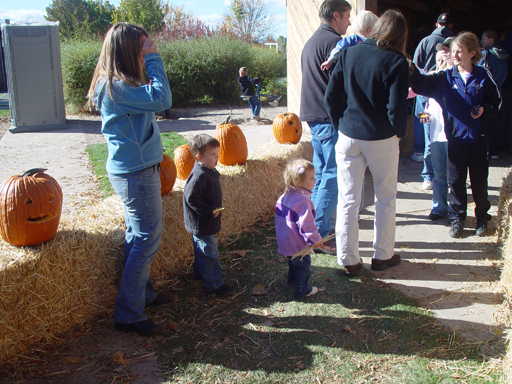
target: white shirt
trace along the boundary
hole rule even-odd
[[[446,135],[444,129],[444,124],[443,111],[440,105],[433,99],[429,98],[424,111],[430,113],[430,136],[431,142],[446,142],[447,140]]]

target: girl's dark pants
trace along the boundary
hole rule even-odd
[[[308,285],[308,281],[311,275],[311,259],[310,254],[302,257],[298,257],[294,259],[288,257],[289,270],[288,277],[288,284],[294,284],[294,294],[296,298],[303,297],[311,292],[312,287]]]
[[[476,204],[475,215],[477,219],[489,221],[490,217],[487,213],[490,207],[488,196],[488,166],[489,166],[487,154],[488,142],[486,137],[481,137],[479,141],[475,143],[459,143],[457,139],[449,140],[448,145],[448,161],[450,180],[450,203],[452,210],[450,221],[457,220],[463,223],[467,215],[467,196],[466,181],[468,167],[473,198]]]

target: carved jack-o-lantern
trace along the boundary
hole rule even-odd
[[[280,144],[290,143],[295,144],[299,142],[301,138],[302,134],[302,126],[298,116],[293,113],[289,112],[280,114],[274,119],[273,124],[273,132],[276,139]]]
[[[20,246],[30,246],[39,245],[51,239],[56,233],[59,225],[62,208],[63,198],[61,187],[54,178],[44,173],[45,169],[32,169],[21,175],[15,175],[8,178],[0,185],[0,236],[11,245]]]

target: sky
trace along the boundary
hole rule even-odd
[[[52,4],[52,0],[0,0],[0,20],[5,19],[9,19],[12,21],[22,21],[28,19],[35,19],[44,20],[45,8]],[[230,0],[168,0],[169,3],[175,6],[184,6],[184,10],[191,13],[204,22],[210,25],[214,25],[222,21],[223,15],[227,13],[228,7]],[[265,0],[268,6],[270,15],[273,15],[277,26],[275,37],[282,36],[286,36],[286,0]],[[121,0],[110,0],[111,4],[118,6]]]

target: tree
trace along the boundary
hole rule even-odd
[[[183,6],[177,6],[169,5],[168,11],[164,21],[166,22],[163,27],[161,36],[167,41],[183,39],[194,39],[212,35],[211,29],[191,13],[185,12]]]
[[[268,35],[272,35],[276,30],[275,20],[273,16],[269,14],[269,11],[265,4],[264,0],[232,0],[228,12],[224,18],[224,23],[228,30],[232,30],[238,36],[245,39],[258,41]]]
[[[118,7],[113,14],[113,22],[115,23],[123,21],[137,24],[145,28],[149,32],[160,31],[164,24],[165,17],[169,10],[169,6],[160,0],[122,0]]]
[[[53,0],[52,4],[46,8],[47,15],[45,18],[49,21],[59,21],[59,33],[62,38],[86,38],[93,34],[104,34],[107,30],[112,21],[112,13],[115,7],[108,2],[89,0]]]
[[[59,21],[59,33],[61,37],[70,38],[82,37],[89,34],[89,13],[86,5],[83,0],[53,0],[52,4],[46,8],[47,17],[44,18],[49,21]]]

